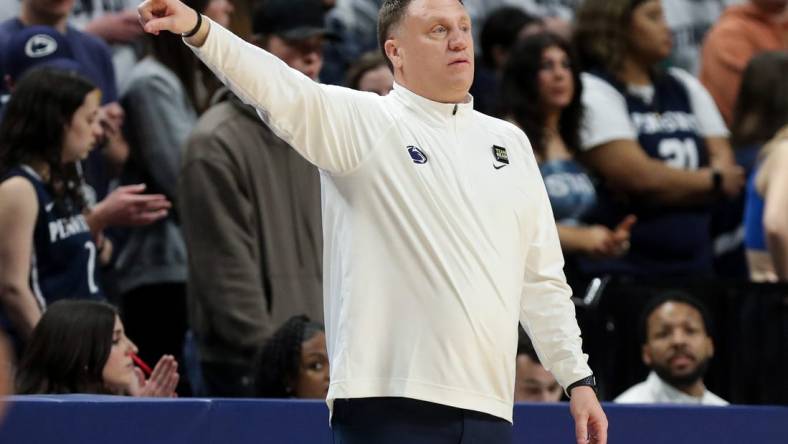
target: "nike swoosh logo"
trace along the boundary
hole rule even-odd
[[[493,167],[497,170],[502,168],[508,165],[506,164],[503,164],[499,165],[493,165]]]

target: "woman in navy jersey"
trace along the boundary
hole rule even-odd
[[[580,160],[602,179],[597,189],[599,203],[591,217],[592,221],[612,227],[628,214],[635,214],[639,220],[631,232],[631,248],[625,256],[595,261],[583,261],[582,268],[588,274],[609,274],[639,277],[702,277],[712,274],[712,246],[710,227],[710,205],[724,196],[734,197],[740,193],[744,179],[743,170],[736,165],[728,141],[728,131],[710,95],[692,75],[679,69],[665,69],[661,65],[671,53],[672,41],[659,0],[586,0],[579,8],[574,38],[584,70],[582,100],[585,110],[580,139]]]
[[[567,268],[572,269],[571,258],[576,255],[603,257],[622,255],[628,247],[630,229],[635,220],[634,216],[627,217],[615,227],[609,228],[603,225],[586,225],[583,218],[596,206],[596,192],[590,176],[574,157],[579,148],[580,124],[582,114],[580,72],[570,46],[563,38],[551,33],[540,33],[527,37],[513,50],[503,71],[501,96],[507,117],[524,130],[531,143],[543,177],[557,224],[562,249],[568,261]]]
[[[96,273],[99,249],[84,216],[85,202],[81,193],[82,181],[76,170],[76,162],[85,159],[102,131],[97,116],[101,101],[101,93],[91,82],[76,74],[49,68],[33,69],[19,81],[7,107],[0,129],[0,244],[0,300],[2,311],[16,334],[27,338],[48,304],[63,298],[104,299]]]

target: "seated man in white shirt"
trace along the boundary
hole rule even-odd
[[[725,405],[729,403],[706,389],[703,379],[714,352],[713,340],[709,334],[710,318],[706,309],[701,303],[683,292],[671,292],[653,299],[647,306],[641,320],[642,356],[643,362],[652,370],[646,380],[630,388],[617,397],[613,402],[622,403],[667,403],[713,405]]]

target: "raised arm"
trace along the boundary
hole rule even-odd
[[[138,7],[145,31],[156,34],[165,31],[183,34],[197,29],[195,34],[185,39],[200,59],[245,102],[257,108],[260,115],[279,137],[286,141],[308,160],[320,168],[335,173],[342,173],[353,169],[361,162],[379,135],[392,123],[386,116],[381,99],[373,94],[366,94],[340,87],[320,85],[290,67],[273,55],[241,39],[207,18],[200,18],[198,27],[198,13],[176,0],[147,0]]]

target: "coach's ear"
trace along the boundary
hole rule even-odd
[[[385,53],[391,62],[394,68],[395,72],[402,67],[403,59],[403,49],[400,44],[396,37],[389,37],[384,44]]]

